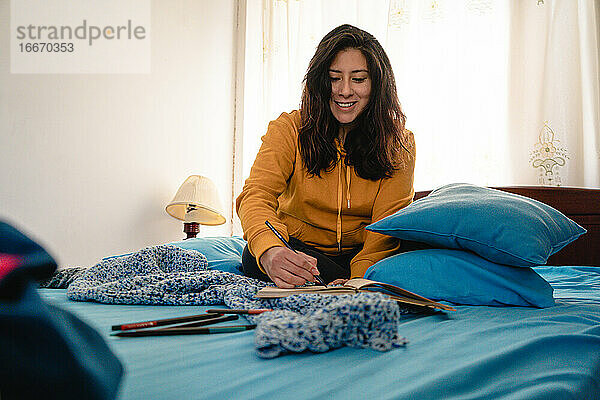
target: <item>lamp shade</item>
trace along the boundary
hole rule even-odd
[[[170,215],[187,223],[192,222],[204,225],[219,225],[225,223],[226,220],[222,212],[222,207],[216,187],[212,181],[204,176],[196,175],[190,175],[180,187],[172,200],[166,207],[166,212]]]

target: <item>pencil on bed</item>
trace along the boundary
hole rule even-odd
[[[122,324],[120,325],[113,325],[111,329],[114,331],[122,331],[136,329],[146,328],[169,325],[177,324],[187,322],[200,321],[208,319],[212,319],[224,315],[221,313],[208,313],[195,315],[172,318],[139,322]]]
[[[206,311],[210,313],[227,314],[246,314],[250,315],[255,314],[260,314],[266,312],[270,312],[274,310],[270,309],[210,309]]]
[[[116,332],[111,334],[111,336],[124,337],[160,336],[175,335],[209,334],[228,333],[250,330],[256,328],[256,325],[235,325],[229,326],[207,327],[169,328],[165,328],[150,330],[140,330]]]

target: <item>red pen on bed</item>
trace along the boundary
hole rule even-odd
[[[192,315],[188,316],[156,320],[123,324],[117,325],[113,325],[111,329],[114,331],[121,330],[128,330],[146,328],[154,327],[177,324],[187,322],[192,322],[206,320],[210,320],[224,315],[220,313],[206,313],[208,314]]]

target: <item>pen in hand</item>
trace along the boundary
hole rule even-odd
[[[291,246],[279,232],[267,221],[264,222],[267,226],[278,238],[287,248],[295,252],[295,253],[299,253],[295,250]],[[314,276],[318,283],[322,285],[323,286],[327,286],[327,285],[319,275],[314,275]]]

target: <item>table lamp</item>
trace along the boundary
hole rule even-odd
[[[222,213],[222,207],[216,187],[212,181],[204,176],[196,175],[190,175],[183,183],[178,190],[173,199],[166,207],[166,212],[175,218],[184,221],[184,227],[183,231],[188,236],[184,239],[195,238],[199,231],[199,224],[212,226],[223,224],[226,220]]]

